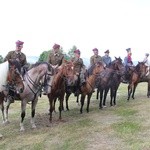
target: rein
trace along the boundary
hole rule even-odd
[[[30,74],[26,73],[27,77],[27,79],[35,89],[36,87],[37,89],[36,93],[33,89],[32,89],[28,83],[27,84],[27,85],[34,95],[34,97],[32,101],[35,100],[36,97],[39,91],[41,91],[44,85],[42,84],[36,84],[34,80],[33,82],[33,79],[28,75]],[[45,81],[46,79],[46,73],[45,75],[44,82],[47,82]]]

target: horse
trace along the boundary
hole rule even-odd
[[[53,77],[53,69],[51,65],[46,62],[37,62],[25,73],[23,77],[24,81],[23,80],[24,85],[24,89],[23,93],[17,94],[17,97],[16,95],[15,100],[21,100],[21,118],[20,127],[20,131],[24,131],[25,130],[23,121],[24,121],[25,116],[26,112],[26,107],[27,103],[31,101],[31,124],[32,128],[36,128],[34,116],[35,116],[35,112],[37,101],[38,103],[38,97],[40,93],[41,95],[41,91],[43,88],[50,92],[51,90],[51,84]],[[8,110],[10,103],[8,99],[8,103],[6,108],[7,112],[6,116],[7,115],[8,117]]]
[[[50,105],[49,110],[49,121],[52,122],[52,112],[55,111],[55,106],[56,100],[58,97],[59,101],[59,120],[62,119],[61,113],[63,109],[63,104],[65,92],[66,83],[68,87],[69,86],[70,86],[76,83],[74,83],[75,81],[75,76],[74,67],[73,63],[69,61],[65,61],[58,69],[57,73],[54,76],[52,84],[51,92],[48,93],[47,96],[49,100],[49,107]]]
[[[120,84],[121,80],[121,76],[124,75],[125,69],[124,64],[123,66],[122,59],[119,57],[118,59],[116,56],[114,62],[113,60],[110,66],[103,71],[101,73],[99,77],[98,76],[97,87],[97,98],[98,100],[98,96],[100,92],[100,99],[99,108],[102,109],[104,107],[106,107],[106,99],[109,89],[111,90],[111,97],[110,106],[114,105],[112,104],[116,105],[116,96],[117,90]],[[112,102],[113,99],[113,104]],[[103,95],[104,93],[104,97]]]
[[[81,104],[80,111],[81,115],[83,112],[83,108],[86,95],[87,97],[87,106],[86,110],[88,114],[89,110],[90,101],[92,94],[95,88],[96,80],[100,73],[104,70],[104,66],[102,62],[98,62],[92,67],[94,67],[91,75],[90,73],[89,75],[86,79],[86,84],[83,86],[81,86],[81,98],[80,100]]]
[[[2,114],[3,119],[3,123],[7,122],[7,119],[5,118],[4,107],[4,102],[6,98],[5,97],[9,98],[9,90],[12,90],[16,92],[17,93],[22,93],[24,89],[23,79],[21,75],[21,66],[18,61],[13,60],[9,60],[1,64],[0,65],[0,70],[1,74],[0,75],[1,75],[0,80],[0,103]]]
[[[148,88],[147,97],[149,97],[150,93],[150,74],[146,76],[147,67],[144,62],[137,62],[139,63],[135,66],[134,70],[130,71],[129,75],[130,75],[129,83],[128,88],[128,96],[127,100],[130,100],[130,95],[132,98],[133,100],[134,98],[134,96],[136,88],[138,84],[138,83],[143,82],[148,82]]]
[[[77,92],[77,103],[78,101],[80,93],[81,95],[81,107],[80,111],[82,114],[83,105],[84,105],[83,101],[84,101],[86,95],[88,95],[87,102],[88,100],[87,106],[87,110],[89,113],[89,107],[90,99],[92,95],[94,89],[92,88],[95,88],[95,81],[96,77],[100,72],[100,71],[104,69],[104,67],[102,63],[100,62],[97,63],[93,65],[89,67],[91,68],[88,68],[87,73],[88,78],[86,78],[86,80],[87,84],[84,87],[84,89],[83,87],[79,89],[79,92]],[[76,85],[76,84],[69,87],[67,87],[66,94],[66,98],[65,96],[66,102],[66,109],[69,110],[68,101],[69,98],[71,94],[72,93],[76,92],[74,90]],[[68,90],[69,88],[69,92]],[[83,93],[82,91],[83,90]]]

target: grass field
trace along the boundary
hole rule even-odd
[[[53,114],[53,122],[51,126],[49,126],[49,119],[48,112],[49,106],[48,101],[46,96],[42,96],[39,100],[36,111],[36,122],[37,128],[33,130],[30,125],[30,105],[27,106],[27,111],[25,121],[25,132],[19,132],[20,114],[20,102],[16,102],[12,104],[9,110],[9,117],[10,123],[6,125],[1,124],[0,129],[0,133],[4,136],[0,141],[0,149],[3,150],[150,150],[150,100],[146,96],[147,87],[147,83],[140,83],[137,89],[134,101],[132,98],[128,103],[127,98],[127,85],[123,84],[120,85],[117,96],[117,106],[113,107],[109,107],[109,95],[107,98],[107,107],[102,110],[99,110],[99,102],[96,98],[95,93],[93,95],[91,101],[90,108],[90,112],[86,114],[86,100],[83,111],[83,115],[79,113],[80,106],[76,105],[76,98],[72,95],[69,102],[70,111],[64,111],[62,114],[62,121],[58,121],[58,110],[56,114]]]

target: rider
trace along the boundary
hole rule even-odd
[[[105,54],[102,58],[103,61],[106,67],[110,66],[110,65],[112,61],[110,56],[109,55],[110,51],[109,53],[109,50],[107,50],[104,52]]]
[[[78,89],[82,86],[84,86],[86,82],[85,77],[85,70],[86,70],[85,66],[83,62],[83,60],[84,59],[80,58],[80,50],[78,49],[74,51],[74,56],[71,61],[72,61],[74,65],[74,69],[76,73],[76,74],[78,77],[77,86],[75,88],[75,97],[77,94],[78,91],[79,93]]]
[[[17,41],[16,42],[16,49],[12,51],[8,52],[8,53],[4,59],[4,62],[10,59],[13,59],[19,61],[19,62],[21,65],[21,67],[23,67],[27,65],[26,55],[21,51],[23,47],[24,42],[23,42],[19,40]]]
[[[145,57],[143,61],[147,67],[147,69],[146,73],[147,71],[146,76],[149,74],[149,68],[150,70],[149,66],[149,62],[148,57],[149,57],[149,53],[147,53],[146,52]]]
[[[94,55],[90,57],[90,66],[94,65],[95,64],[100,61],[102,62],[102,57],[98,54],[99,52],[97,48],[94,48],[93,51]]]
[[[132,57],[131,48],[127,48],[129,49],[126,49],[127,53],[127,55],[124,59],[124,63],[126,72],[124,78],[126,78],[122,81],[125,83],[127,83],[129,81],[130,75],[128,74],[129,68],[129,67],[133,66]]]
[[[8,52],[8,53],[4,59],[4,62],[10,59],[19,61],[20,64],[22,68],[22,73],[26,70],[28,66],[26,58],[26,55],[21,51],[23,47],[24,42],[23,42],[19,40],[17,41],[16,42],[16,49],[12,51]],[[9,94],[11,97],[11,102],[13,103],[14,102],[14,98],[15,94],[12,90],[9,90]]]
[[[56,65],[60,66],[63,62],[64,58],[64,56],[60,51],[60,45],[58,44],[54,44],[53,47],[53,51],[49,54],[48,59],[48,63],[50,63],[52,65]]]

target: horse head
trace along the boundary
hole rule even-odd
[[[119,72],[122,76],[125,72],[125,67],[123,63],[121,58],[119,57],[118,59],[116,56],[114,62],[113,60],[111,64],[112,68],[113,69],[119,71]]]
[[[62,74],[64,77],[66,81],[67,86],[71,86],[74,85],[77,79],[77,75],[75,73],[74,68],[74,64],[70,61],[65,61],[61,66],[61,70]]]
[[[54,66],[50,64],[45,62],[46,63],[43,63],[45,69],[44,70],[44,75],[43,73],[42,77],[41,81],[40,81],[44,91],[44,93],[50,93],[51,92],[53,77],[54,79],[54,74],[56,74],[56,70],[58,66],[59,65]]]
[[[93,71],[93,74],[98,74],[102,71],[104,70],[104,64],[101,62],[97,62],[95,65],[95,67]]]
[[[9,61],[9,69],[7,77],[7,82],[10,88],[11,88],[18,93],[22,93],[24,89],[23,79],[20,72],[21,72],[21,67],[19,63],[20,62],[14,61],[9,60],[8,63]]]
[[[147,72],[147,67],[149,66],[146,66],[144,62],[138,62],[138,63],[135,67],[135,69],[140,76],[141,78],[145,77],[145,76]]]

